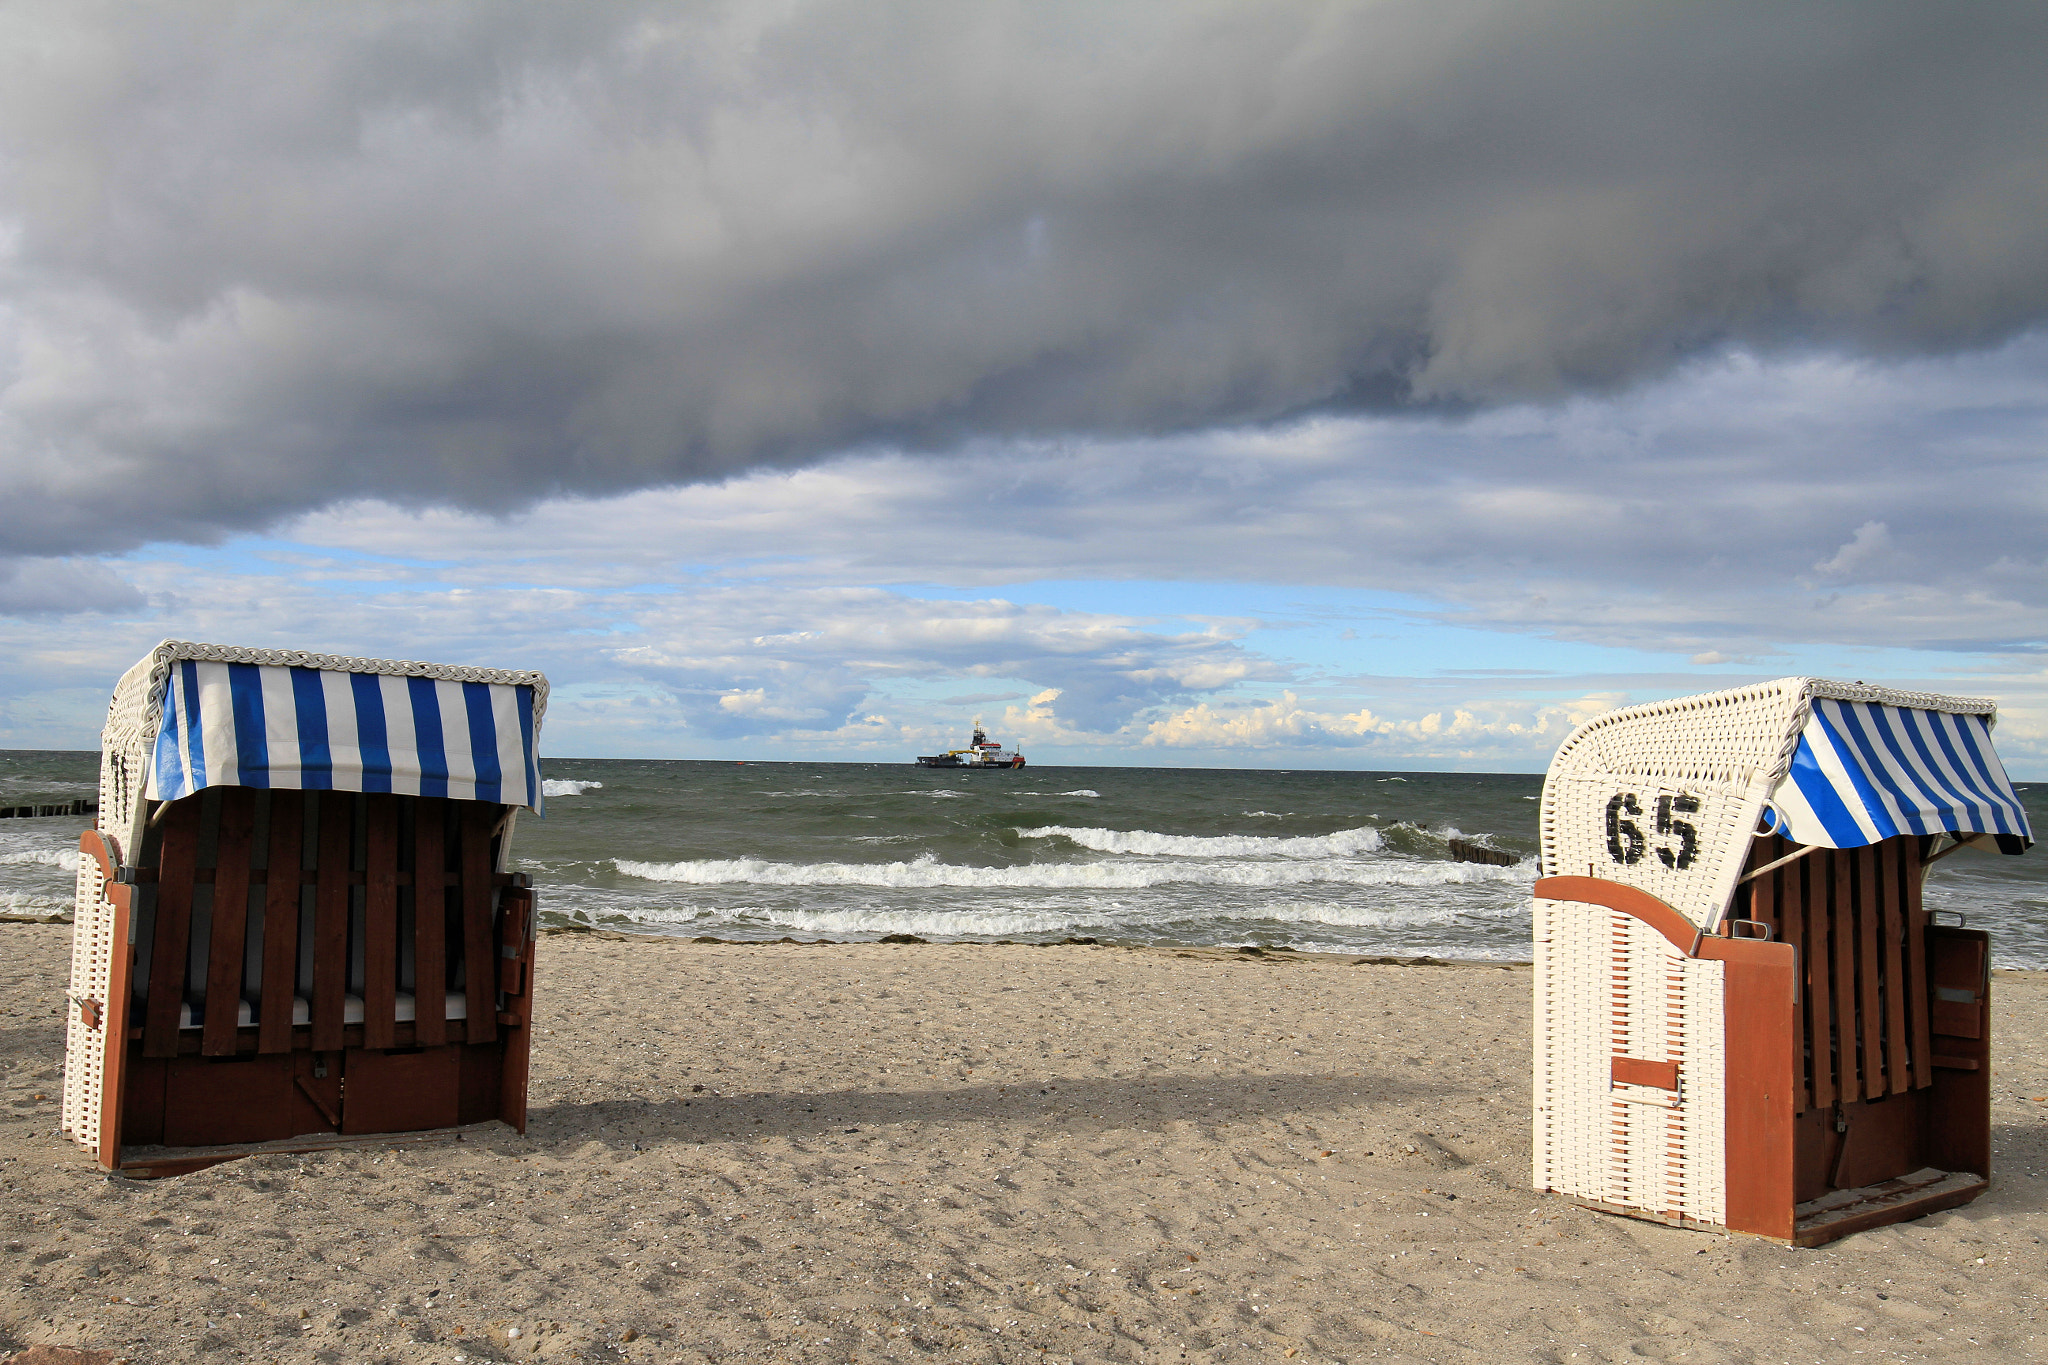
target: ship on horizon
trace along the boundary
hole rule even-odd
[[[936,755],[918,756],[915,761],[917,765],[929,768],[946,769],[1000,770],[1020,769],[1025,766],[1025,759],[1021,752],[1004,751],[999,742],[989,740],[983,728],[978,723],[974,728],[970,746]]]

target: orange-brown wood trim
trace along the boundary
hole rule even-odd
[[[1611,1058],[1611,1083],[1650,1087],[1674,1092],[1678,1090],[1678,1062],[1667,1060],[1661,1061],[1621,1056]]]
[[[1797,1011],[1797,954],[1790,943],[1709,937],[1702,944],[1701,958],[1726,962],[1723,987],[1725,1067],[1725,1151],[1727,1227],[1780,1239],[1790,1239],[1794,1230],[1794,1098],[1801,1081],[1793,1048]]]
[[[129,886],[109,881],[102,892],[114,911],[109,940],[110,959],[107,995],[101,1015],[102,1076],[96,1160],[102,1168],[111,1172],[119,1167],[122,1111],[125,1093],[133,952],[131,937],[133,921],[133,890]]]
[[[1537,898],[1572,901],[1598,905],[1634,916],[1659,932],[1683,953],[1691,957],[1692,945],[1699,932],[1697,927],[1666,902],[1640,889],[1603,879],[1583,876],[1557,876],[1539,879],[1535,884],[1534,894]]]
[[[109,885],[117,883],[118,862],[107,839],[98,829],[88,828],[80,834],[79,848],[82,854],[92,857],[98,864],[103,882]]]

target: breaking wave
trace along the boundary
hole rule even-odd
[[[33,849],[0,855],[0,864],[13,865],[43,865],[74,872],[78,870],[81,856],[78,850]]]
[[[900,889],[963,888],[1132,890],[1174,884],[1253,888],[1334,883],[1375,886],[1417,886],[1530,880],[1526,870],[1473,864],[1412,861],[1351,862],[1311,861],[1251,863],[1157,863],[1109,862],[991,867],[942,863],[928,855],[906,863],[787,863],[753,859],[708,859],[661,863],[620,859],[613,862],[620,874],[649,881],[693,885],[741,885],[795,887],[857,886]]]
[[[1315,858],[1343,857],[1380,851],[1384,843],[1380,831],[1366,826],[1325,835],[1292,837],[1245,835],[1211,836],[1168,835],[1146,831],[1121,831],[1061,826],[1048,826],[1016,831],[1021,839],[1060,838],[1097,852],[1177,857],[1217,858],[1238,857]]]
[[[602,788],[604,784],[600,781],[590,780],[556,779],[543,779],[543,796],[552,797],[581,795],[586,791]]]

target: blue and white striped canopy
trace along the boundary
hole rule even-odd
[[[146,796],[154,800],[174,800],[215,785],[401,794],[506,803],[542,812],[543,798],[535,741],[534,695],[532,686],[452,681],[421,677],[183,659],[172,663]]]
[[[1770,799],[1776,815],[1775,830],[1794,843],[1833,848],[1857,848],[1902,834],[1995,834],[2003,850],[2018,853],[2032,842],[2028,818],[1993,748],[1985,717],[1815,697],[1788,773]]]

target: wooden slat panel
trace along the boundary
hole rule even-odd
[[[1875,1096],[1884,1093],[1883,1034],[1879,976],[1881,971],[1879,940],[1882,922],[1881,898],[1883,882],[1878,871],[1879,860],[1876,848],[1868,845],[1855,851],[1857,878],[1857,930],[1860,1000],[1860,1042],[1865,1096]]]
[[[1919,841],[1911,840],[1906,858],[1903,888],[1905,893],[1908,1002],[1910,1014],[1910,1039],[1914,1085],[1923,1088],[1932,1083],[1930,1029],[1926,951],[1926,915],[1922,899],[1922,867]]]
[[[367,848],[364,963],[364,1003],[365,1045],[370,1048],[394,1048],[398,962],[398,796],[372,795],[367,798]]]
[[[347,875],[351,865],[353,798],[347,793],[328,792],[317,794],[319,824],[317,881],[315,892],[313,990],[311,1001],[311,1043],[315,1051],[339,1051],[344,1046],[343,1031],[348,962],[347,945],[350,887]]]
[[[258,1051],[264,1054],[291,1050],[292,1007],[296,989],[301,884],[297,874],[302,861],[303,827],[303,799],[298,791],[275,790],[271,791],[268,860],[270,873],[265,881],[262,998]]]
[[[1905,923],[1904,846],[1913,842],[1913,835],[1887,840],[1877,851],[1884,872],[1882,904],[1884,995],[1887,1056],[1887,1089],[1892,1093],[1903,1093],[1913,1086],[1907,1039],[1909,993],[1904,952]]]
[[[1833,932],[1832,1005],[1839,1079],[1839,1098],[1849,1102],[1865,1095],[1856,1028],[1856,975],[1857,947],[1853,868],[1853,853],[1836,850],[1822,856],[1827,857],[1830,889],[1829,908]]]
[[[447,915],[445,822],[448,804],[439,798],[421,798],[414,802],[415,820],[415,971],[416,1035],[421,1046],[439,1045],[446,1040],[446,923]]]
[[[1804,963],[1809,982],[1805,1002],[1813,1059],[1813,1103],[1820,1108],[1833,1107],[1840,1093],[1839,1064],[1833,1029],[1834,1001],[1831,962],[1832,907],[1829,895],[1829,864],[1824,854],[1813,854],[1798,863],[1811,949]]]
[[[179,1015],[187,967],[192,901],[192,875],[196,854],[201,800],[196,796],[174,803],[162,826],[160,868],[151,959],[144,1019],[143,1055],[150,1057],[176,1056]]]
[[[1798,863],[1772,871],[1765,879],[1770,883],[1780,939],[1794,947],[1797,971],[1803,975],[1809,970],[1805,919],[1797,895]],[[1794,1008],[1791,1062],[1794,1076],[1795,1113],[1803,1112],[1813,1104],[1813,1074],[1809,1049],[1807,1012],[1803,1009]]]
[[[460,805],[460,836],[461,896],[467,996],[467,1025],[471,1041],[493,1041],[496,1036],[496,1014],[497,954],[492,922],[492,863],[490,853],[490,833],[497,817],[497,807],[491,803],[465,802]]]
[[[255,791],[231,786],[221,791],[208,965],[206,1008],[203,1025],[202,1052],[208,1055],[231,1055],[236,1049],[246,936],[254,819]]]

